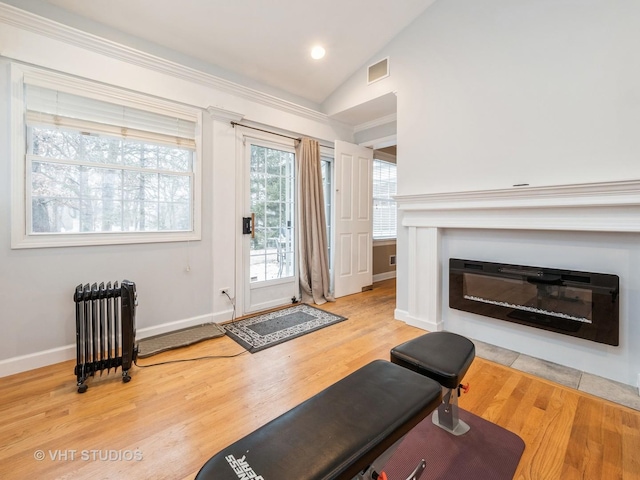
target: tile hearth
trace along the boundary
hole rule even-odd
[[[635,409],[640,411],[640,398],[637,388],[628,385],[557,364],[529,356],[510,350],[472,339],[476,349],[476,355],[484,359],[528,373],[601,398]]]

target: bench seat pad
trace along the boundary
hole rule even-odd
[[[473,361],[475,357],[475,346],[469,339],[455,333],[444,331],[427,333],[391,349],[391,362],[397,364],[433,379],[446,388],[456,389]]]
[[[407,369],[383,360],[376,360],[361,368],[216,454],[202,468],[195,479],[232,480],[243,478],[271,480],[283,480],[350,479],[370,464],[389,447],[408,432],[438,406],[441,400],[441,387],[437,382]],[[249,473],[244,477],[241,470]]]

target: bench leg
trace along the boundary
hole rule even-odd
[[[405,437],[404,436],[398,440],[391,446],[372,463],[368,468],[353,479],[354,480],[375,480],[378,478],[378,474],[386,464],[397,449]]]
[[[373,464],[367,470],[359,474],[351,480],[382,480],[380,479],[388,480],[386,475],[384,472],[378,473]],[[420,480],[421,477],[426,468],[426,461],[422,459],[415,468],[405,480]],[[382,461],[380,461],[381,457],[374,462],[374,464],[385,465],[392,455],[386,456],[387,452],[382,455],[387,457]],[[389,448],[391,454],[395,453],[395,450],[402,439]]]
[[[443,393],[442,398],[442,402],[438,408],[432,415],[432,422],[436,425],[454,435],[458,436],[463,434],[470,430],[469,425],[459,419],[458,396],[457,389],[451,389],[442,387]]]

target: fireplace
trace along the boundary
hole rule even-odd
[[[451,258],[449,262],[449,307],[481,315],[615,346],[619,346],[619,279],[617,275],[528,266],[504,264]]]

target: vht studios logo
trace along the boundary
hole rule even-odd
[[[109,461],[113,462],[120,461],[140,461],[144,458],[141,450],[79,450],[71,449],[61,450],[57,450],[49,450],[45,452],[44,450],[36,450],[33,457],[40,462],[46,459],[53,461],[74,461],[78,460],[83,461]]]
[[[229,455],[224,457],[240,480],[265,480],[261,475],[257,475],[251,467],[246,460],[246,456],[236,459],[233,455]]]

